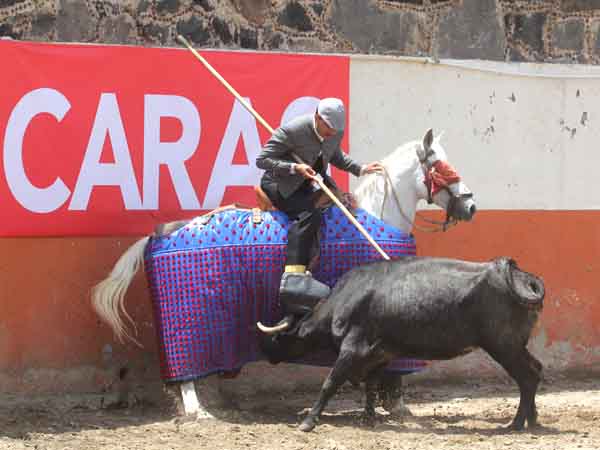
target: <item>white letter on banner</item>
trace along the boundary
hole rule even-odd
[[[217,155],[204,201],[203,209],[213,209],[220,206],[227,186],[252,186],[259,183],[262,171],[256,167],[255,161],[261,149],[259,136],[255,119],[239,102],[235,100],[225,133]],[[240,135],[241,135],[249,164],[233,164],[232,162]],[[246,102],[251,104],[249,99],[245,98]]]
[[[69,206],[69,210],[86,210],[93,186],[119,186],[126,210],[139,210],[142,206],[128,145],[115,93],[103,93],[100,97],[99,103],[90,137],[72,199]],[[115,163],[101,163],[100,159],[105,139],[108,134],[112,147]]]
[[[12,111],[7,123],[4,141],[4,166],[6,174],[7,183],[16,200],[25,208],[35,213],[46,213],[54,211],[67,201],[70,191],[59,177],[50,186],[45,188],[39,188],[31,184],[25,172],[23,161],[23,139],[30,122],[35,116],[41,113],[51,114],[59,123],[70,108],[70,104],[66,97],[57,90],[46,88],[41,88],[32,91],[23,96]]]
[[[159,209],[159,169],[161,164],[167,165],[180,204],[182,209],[200,209],[200,204],[184,164],[195,152],[199,143],[201,131],[201,123],[198,111],[193,103],[185,97],[170,95],[145,95],[144,139],[144,168],[143,187],[144,209]],[[179,140],[175,142],[160,142],[160,121],[161,117],[173,117],[179,120],[182,126],[182,134]]]

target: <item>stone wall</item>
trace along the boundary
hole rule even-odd
[[[0,0],[0,36],[10,36],[17,39],[49,41],[67,41],[176,46],[175,35],[184,34],[199,47],[263,50],[385,54],[467,59],[471,58],[513,61],[600,63],[600,0],[272,0]]]

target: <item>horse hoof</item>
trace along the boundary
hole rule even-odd
[[[317,423],[313,420],[309,418],[307,418],[300,424],[299,429],[304,432],[308,432],[312,431],[315,427]]]

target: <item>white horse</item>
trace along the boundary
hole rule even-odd
[[[454,169],[448,164],[446,154],[439,142],[439,136],[434,140],[432,130],[428,130],[422,141],[413,141],[399,147],[382,161],[385,173],[367,175],[354,192],[359,207],[387,223],[407,233],[412,232],[418,202],[423,199],[434,203],[447,212],[447,220],[441,226],[461,220],[470,220],[477,210],[471,192],[460,179]],[[124,306],[125,293],[135,274],[143,264],[143,254],[150,237],[144,237],[132,245],[120,258],[107,278],[94,287],[92,291],[92,303],[97,313],[113,330],[119,339],[127,338],[133,339],[124,322],[124,317],[133,323]],[[163,226],[163,230],[175,230],[188,222],[177,222]],[[398,404],[397,398],[384,405],[388,410],[393,410]],[[402,378],[392,381],[391,389],[397,387]],[[190,382],[181,393],[189,395]]]

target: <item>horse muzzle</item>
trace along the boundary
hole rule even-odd
[[[477,210],[475,202],[471,194],[463,195],[453,195],[450,200],[450,203],[448,207],[448,215],[458,220],[465,221],[470,221],[474,216]]]

